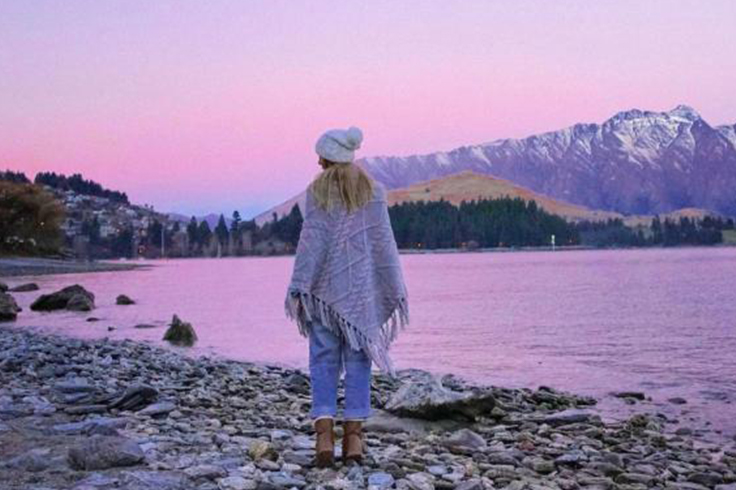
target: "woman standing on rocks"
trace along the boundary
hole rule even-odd
[[[334,419],[337,415],[337,391],[339,378],[344,373],[345,397],[342,450],[343,461],[361,461],[363,453],[362,422],[371,414],[370,401],[371,363],[388,374],[395,375],[388,352],[390,344],[409,321],[407,295],[389,216],[385,189],[353,163],[355,150],[360,147],[364,135],[357,127],[326,131],[315,144],[322,171],[307,188],[304,222],[298,244],[293,272],[285,303],[286,315],[297,322],[301,334],[309,339],[309,356],[312,402],[311,414],[317,435],[316,448],[318,467],[331,466],[334,461]]]

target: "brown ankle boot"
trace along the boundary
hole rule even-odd
[[[344,421],[343,426],[342,455],[343,462],[354,461],[358,463],[362,462],[363,452],[362,429],[362,421]]]
[[[328,467],[334,465],[334,450],[335,436],[333,419],[329,418],[321,418],[315,422],[316,440],[316,466],[320,468]]]

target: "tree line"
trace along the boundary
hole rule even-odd
[[[549,245],[553,234],[557,244],[576,245],[580,242],[576,228],[562,218],[544,211],[534,201],[505,197],[505,198],[464,201],[457,206],[445,200],[431,201],[406,202],[393,205],[388,209],[398,248],[415,249],[460,248],[528,247]]]
[[[81,174],[77,173],[67,176],[53,172],[40,172],[36,174],[34,181],[37,184],[47,185],[53,188],[64,190],[70,190],[80,194],[106,198],[114,202],[129,204],[128,198],[126,193],[107,189],[95,181],[83,178]]]

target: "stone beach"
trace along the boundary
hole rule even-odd
[[[620,422],[603,422],[594,409],[595,400],[541,387],[536,390],[471,385],[452,375],[439,377],[417,370],[401,371],[397,380],[376,373],[373,383],[373,405],[377,413],[366,423],[366,456],[362,465],[337,465],[332,469],[315,469],[308,377],[299,370],[205,357],[194,358],[177,351],[129,341],[79,340],[0,326],[0,489],[281,489],[458,489],[462,490],[559,488],[624,489],[664,488],[736,490],[736,444],[703,443],[662,414],[642,412]]]

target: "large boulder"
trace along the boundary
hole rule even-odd
[[[8,291],[8,287],[7,284],[1,281],[0,282],[0,293],[3,293]]]
[[[4,292],[0,292],[0,322],[13,321],[17,318],[17,313],[22,310],[17,304],[14,298],[9,294]]]
[[[488,416],[495,405],[495,398],[491,393],[480,390],[455,391],[445,387],[437,377],[430,376],[423,379],[405,382],[388,401],[384,408],[389,412],[399,416],[417,418],[429,420],[458,419],[472,421],[481,416]]]
[[[72,309],[78,311],[88,311],[94,308],[94,294],[88,291],[83,287],[79,285],[72,285],[52,293],[42,295],[31,304],[31,309],[35,311],[51,311],[63,309]]]
[[[163,339],[176,345],[191,346],[197,341],[197,336],[193,327],[190,323],[182,321],[177,315],[173,315],[172,321],[163,338]]]

